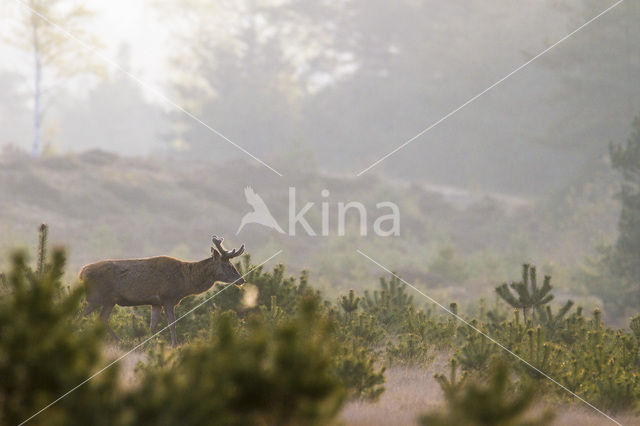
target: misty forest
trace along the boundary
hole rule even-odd
[[[640,424],[640,2],[581,0],[447,1],[425,0],[166,0],[0,0],[0,425],[563,425]]]

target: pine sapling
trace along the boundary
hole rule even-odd
[[[550,302],[554,296],[550,293],[552,288],[550,283],[551,277],[545,275],[542,287],[538,287],[537,280],[536,268],[524,263],[521,282],[512,282],[509,286],[505,283],[495,289],[498,295],[506,302],[514,308],[521,309],[526,320],[529,311],[533,319],[536,315],[536,310]]]

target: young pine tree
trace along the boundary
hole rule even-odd
[[[528,385],[519,391],[513,392],[509,380],[509,370],[507,364],[503,362],[497,361],[492,365],[486,384],[482,384],[464,380],[456,381],[456,365],[452,362],[451,378],[447,380],[444,376],[440,375],[436,377],[443,390],[447,404],[445,410],[429,413],[420,417],[420,424],[434,426],[475,425],[479,426],[488,425],[511,426],[525,424],[532,425],[545,425],[550,423],[553,417],[552,413],[547,411],[534,418],[530,415],[529,411],[534,401],[534,388]]]
[[[336,373],[332,359],[335,350],[331,335],[331,325],[320,312],[316,298],[310,296],[301,300],[296,316],[273,325],[258,315],[251,316],[247,329],[243,332],[235,325],[232,310],[216,317],[213,334],[208,341],[195,342],[183,348],[176,359],[164,365],[146,367],[137,390],[129,395],[127,404],[131,409],[134,424],[175,425],[197,425],[208,424],[231,425],[310,425],[331,423],[343,405],[346,394],[340,378]]]
[[[7,292],[0,300],[0,424],[19,424],[85,380],[107,363],[101,359],[100,340],[103,330],[91,327],[87,332],[79,332],[72,321],[79,310],[81,291],[60,292],[65,258],[64,252],[59,249],[53,251],[50,261],[44,269],[44,247],[40,247],[42,255],[35,272],[27,265],[25,253],[14,253],[11,269],[6,278]],[[80,388],[64,397],[28,422],[33,425],[113,425],[122,424],[118,408],[117,367],[106,371]]]

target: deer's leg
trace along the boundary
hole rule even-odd
[[[150,330],[152,334],[154,332],[160,317],[162,306],[158,305],[152,305],[151,316]]]
[[[110,315],[115,305],[111,304],[113,305],[104,305],[100,314],[100,318],[104,323],[108,332],[115,340],[119,342],[120,340],[113,330],[110,327],[108,321]]]
[[[87,316],[100,307],[100,305],[96,305],[89,303],[85,309],[83,313],[83,315]]]
[[[165,314],[166,314],[170,329],[172,341],[172,346],[175,347],[177,346],[177,339],[176,334],[175,323],[174,306],[172,305],[166,305],[164,306]]]

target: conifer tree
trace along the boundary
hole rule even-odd
[[[637,305],[640,300],[640,249],[640,116],[634,120],[632,133],[625,145],[613,145],[609,148],[613,167],[620,173],[623,180],[619,194],[621,202],[621,210],[618,225],[619,232],[617,240],[607,260],[608,266],[613,274],[621,281],[617,284],[621,287],[614,296],[618,300],[624,300],[627,305],[631,304]]]
[[[552,300],[554,296],[551,292],[552,287],[550,283],[551,277],[545,275],[542,287],[538,287],[537,280],[536,268],[524,263],[522,270],[522,282],[512,282],[508,287],[506,283],[496,288],[496,292],[500,297],[514,308],[522,310],[525,321],[530,310],[531,314],[534,319],[537,311]]]
[[[345,399],[345,390],[334,368],[331,357],[335,350],[331,337],[331,323],[320,313],[317,300],[310,295],[302,300],[296,316],[271,327],[259,316],[251,316],[246,333],[241,333],[233,324],[232,310],[216,317],[213,333],[209,341],[195,342],[184,348],[175,361],[169,365],[147,368],[136,391],[129,396],[128,403],[134,416],[133,424],[176,425],[226,424],[261,425],[327,424],[337,415]]]
[[[533,403],[534,388],[530,385],[519,391],[514,392],[510,389],[509,370],[506,363],[498,361],[493,364],[486,385],[473,382],[457,381],[455,375],[456,364],[451,364],[451,377],[449,381],[440,374],[437,378],[444,392],[447,406],[443,412],[435,412],[424,415],[419,419],[422,425],[436,426],[473,425],[491,425],[512,426],[524,424],[532,425],[545,425],[550,423],[553,417],[551,412],[546,411],[534,419],[527,415]]]
[[[339,300],[339,305],[350,318],[358,308],[361,300],[360,297],[355,296],[355,293],[353,289],[351,289],[348,296],[342,296]]]
[[[79,332],[72,321],[79,308],[79,304],[82,294],[80,289],[66,293],[60,292],[66,254],[60,249],[52,251],[51,260],[39,275],[27,265],[26,256],[23,252],[14,253],[11,269],[7,276],[7,294],[0,299],[0,424],[18,424],[24,421],[86,379],[106,363],[101,356],[100,344],[103,333],[101,328],[90,327],[86,332]],[[118,405],[117,379],[117,368],[113,367],[87,383],[78,391],[69,394],[30,421],[34,425],[78,425],[95,424],[100,425],[121,424],[120,411],[114,408]]]

